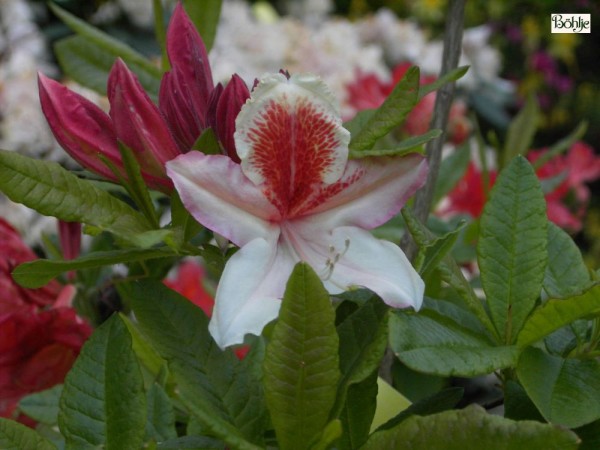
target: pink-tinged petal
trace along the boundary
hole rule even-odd
[[[239,163],[240,159],[237,154],[234,138],[234,134],[236,129],[236,119],[242,107],[251,95],[244,81],[236,74],[234,74],[220,96],[215,113],[215,122],[214,129],[219,140],[226,154],[233,160]]]
[[[329,264],[326,268],[328,273],[324,280],[324,285],[330,293],[335,294],[350,290],[354,287],[362,287],[367,288],[376,293],[388,305],[395,308],[414,307],[417,311],[422,304],[424,291],[424,283],[412,266],[401,249],[390,242],[374,238],[368,231],[355,227],[341,227],[333,230],[331,236]]]
[[[215,302],[215,306],[209,328],[210,333],[221,348],[242,343],[246,334],[260,335],[264,326],[277,317],[287,281],[296,262],[287,254],[277,247],[276,240],[259,238],[250,242],[233,255],[227,263],[218,287]]]
[[[278,235],[278,212],[263,195],[262,191],[244,176],[239,165],[233,162],[229,157],[222,155],[205,155],[197,151],[192,151],[167,163],[167,172],[173,181],[185,207],[201,224],[225,237],[238,246],[242,246],[259,236],[265,238]]]
[[[356,226],[367,229],[371,229],[383,224],[399,212],[406,202],[426,180],[428,167],[425,158],[417,153],[403,157],[375,158],[367,158],[349,161],[343,177],[336,183],[322,188],[306,199],[301,210],[310,215],[310,220],[315,226],[330,229],[339,226]]]
[[[165,177],[165,185],[169,185],[165,175],[164,163],[181,154],[161,114],[150,98],[143,89],[137,78],[126,66],[122,60],[118,59],[111,70],[108,80],[108,96],[111,107],[110,114],[116,129],[118,138],[133,151],[143,171],[158,178]]]
[[[97,106],[82,96],[40,73],[38,77],[40,98],[42,110],[55,137],[61,146],[80,164],[87,169],[109,180],[116,181],[116,176],[100,158],[101,155],[111,161],[118,167],[122,167],[120,155],[117,144],[117,138],[110,117]]]
[[[160,100],[161,108],[172,125],[182,119],[187,118],[184,122],[177,125],[178,129],[185,124],[192,125],[198,132],[205,128],[206,113],[210,96],[214,87],[210,65],[205,46],[193,23],[187,15],[181,3],[178,1],[168,27],[167,36],[167,52],[172,67],[170,83],[170,88],[165,89],[161,86],[161,96]],[[162,109],[167,103],[171,107]]]
[[[574,143],[566,156],[566,162],[569,172],[568,178],[570,186],[575,186],[580,185],[585,182],[594,181],[600,177],[600,157],[595,155],[593,148],[583,142],[579,141]]]
[[[547,215],[549,220],[562,228],[569,230],[573,232],[577,232],[581,230],[582,226],[581,218],[571,211],[559,200],[547,200]]]
[[[162,77],[159,93],[159,109],[165,118],[181,152],[184,153],[190,150],[200,135],[204,127],[197,117],[190,102],[190,100],[182,90],[179,81],[181,75],[176,72],[167,72]]]
[[[250,99],[242,108],[236,120],[235,144],[244,172],[255,184],[260,185],[271,202],[285,215],[314,190],[315,184],[333,184],[342,176],[346,165],[350,135],[342,126],[338,108],[331,93],[319,78],[311,75],[294,75],[288,80],[284,74],[266,74],[253,92]]]

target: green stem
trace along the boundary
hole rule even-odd
[[[161,0],[153,0],[154,21],[154,25],[156,38],[161,49],[161,66],[164,73],[170,69],[170,65],[166,49],[166,30],[164,22],[164,12]]]

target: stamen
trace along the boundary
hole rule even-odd
[[[328,257],[325,263],[326,276],[321,278],[324,282],[330,279],[333,273],[335,266],[339,261],[347,252],[349,248],[350,244],[350,239],[346,238],[344,242],[344,247],[343,251],[335,254],[332,259],[331,257]],[[329,245],[329,252],[333,254],[336,249],[333,245]]]

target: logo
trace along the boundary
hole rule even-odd
[[[590,14],[551,14],[551,33],[591,33],[591,19]]]

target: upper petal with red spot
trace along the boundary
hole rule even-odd
[[[337,106],[332,95],[318,78],[310,75],[293,76],[288,80],[283,74],[269,74],[262,78],[249,101],[243,107],[236,121],[235,143],[245,175],[257,185],[261,186],[265,195],[278,209],[283,217],[292,217],[300,212],[299,206],[322,184],[334,184],[342,175],[346,165],[350,135],[342,126]]]

